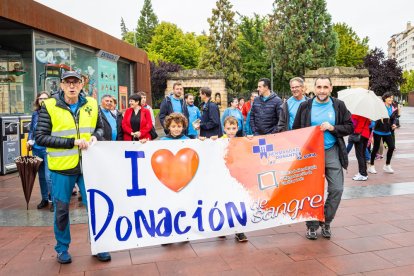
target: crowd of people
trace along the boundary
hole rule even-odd
[[[340,203],[344,185],[343,169],[348,169],[348,154],[354,144],[358,163],[359,173],[352,178],[356,181],[367,181],[368,173],[377,173],[374,166],[382,141],[387,147],[386,162],[382,170],[387,173],[393,173],[391,166],[392,155],[395,148],[395,138],[396,120],[399,115],[398,110],[394,107],[392,94],[386,92],[382,97],[390,117],[372,122],[368,119],[349,112],[344,102],[331,96],[333,88],[330,78],[326,76],[319,76],[314,83],[314,97],[306,97],[304,81],[301,77],[292,78],[289,83],[292,96],[284,101],[272,90],[270,80],[266,78],[258,80],[257,90],[251,92],[249,100],[245,102],[243,98],[231,98],[229,107],[220,115],[219,107],[212,98],[212,90],[208,87],[199,88],[199,96],[202,102],[200,109],[194,105],[194,94],[185,94],[182,84],[178,82],[173,85],[173,91],[164,98],[160,106],[159,121],[166,135],[159,140],[232,138],[245,136],[249,139],[254,136],[272,134],[317,125],[324,134],[325,164],[325,175],[328,192],[324,208],[325,221],[307,221],[305,234],[308,239],[314,240],[318,239],[317,230],[321,227],[321,235],[328,240],[332,234],[330,227]],[[39,171],[39,177],[42,199],[37,208],[46,208],[52,202],[50,210],[55,212],[54,231],[57,243],[55,247],[58,263],[68,263],[72,260],[68,250],[71,241],[69,224],[69,204],[75,183],[79,188],[83,204],[87,207],[84,181],[80,162],[81,150],[87,149],[90,143],[98,140],[115,141],[139,141],[143,143],[156,139],[154,111],[146,102],[146,92],[137,92],[129,97],[129,107],[123,112],[116,110],[116,99],[110,95],[102,95],[99,107],[96,100],[82,93],[82,78],[77,72],[69,71],[62,75],[61,90],[51,97],[47,92],[40,92],[36,99],[28,145],[33,150],[33,154],[41,157],[45,161]],[[112,258],[107,251],[95,255],[101,261],[108,261]],[[247,240],[245,233],[238,233],[235,238],[242,242]],[[350,139],[347,146],[344,139],[347,135]],[[368,145],[373,145],[370,152]]]

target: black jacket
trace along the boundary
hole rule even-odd
[[[103,140],[106,141],[112,141],[112,129],[109,122],[108,121],[105,114],[103,112],[101,107],[99,107],[99,114],[102,120],[103,132]],[[118,122],[118,118],[113,115],[111,111],[111,116],[116,120],[117,126],[117,135],[116,140],[119,140],[118,136],[119,132]]]
[[[40,110],[38,122],[35,134],[35,140],[38,145],[47,147],[52,148],[57,148],[70,149],[74,147],[75,138],[67,138],[55,136],[51,136],[52,128],[51,117],[44,105],[43,104]],[[62,108],[66,110],[72,114],[70,108],[65,102],[63,96],[63,90],[53,96],[56,100],[56,106]],[[93,135],[99,140],[103,140],[103,130],[101,118],[98,111],[98,118]],[[75,175],[81,173],[81,167],[79,162],[76,167],[70,170],[58,171],[59,173],[67,175]],[[81,95],[79,95],[79,108],[87,103],[87,99]],[[74,120],[78,123],[79,119],[77,116],[72,115]],[[79,155],[81,155],[81,151],[79,151]]]
[[[331,97],[336,116],[335,121],[335,129],[330,133],[337,138],[337,142],[339,149],[339,157],[341,164],[344,169],[347,169],[348,165],[348,156],[345,144],[344,137],[349,135],[354,132],[354,127],[351,118],[351,114],[346,107],[343,101]],[[315,98],[306,101],[301,104],[298,109],[292,129],[296,129],[303,128],[311,126],[311,110],[313,101]]]
[[[259,135],[272,134],[277,132],[280,113],[281,111],[282,100],[272,91],[267,100],[264,101],[263,96],[256,97],[252,105],[250,113],[250,124],[252,131],[254,135]]]
[[[288,101],[287,101],[282,104],[279,120],[278,125],[278,132],[288,131],[288,127],[290,122],[289,110]],[[303,99],[308,100],[308,99],[305,95]]]
[[[398,117],[398,109],[397,109],[391,114],[390,118],[386,118],[378,120],[375,123],[374,130],[386,133],[394,131],[392,129],[392,125],[397,123],[396,122]]]
[[[161,103],[160,108],[159,118],[161,125],[164,129],[165,134],[167,134],[169,133],[168,129],[165,128],[164,123],[165,118],[170,114],[174,112],[170,96],[172,95],[167,95]],[[182,98],[180,101],[181,103],[183,114],[187,119],[188,120],[189,119],[189,115],[186,103],[185,102]],[[184,132],[187,133],[187,130]]]
[[[201,111],[200,134],[201,137],[205,137],[209,138],[212,136],[216,136],[220,137],[222,136],[222,132],[220,118],[220,112],[218,107],[215,103],[210,100],[209,100],[202,109]]]

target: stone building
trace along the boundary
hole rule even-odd
[[[363,88],[368,89],[369,85],[369,73],[367,69],[358,69],[351,67],[327,67],[325,68],[320,68],[316,70],[307,70],[304,77],[305,81],[306,93],[314,92],[314,83],[317,77],[321,75],[326,75],[330,77],[334,87],[333,92],[333,96],[337,97],[336,93],[341,90],[349,88],[355,88],[359,87]]]
[[[191,91],[198,95],[199,88],[204,87],[209,87],[212,91],[212,100],[218,104],[221,111],[225,110],[227,106],[227,92],[225,82],[224,74],[221,72],[212,72],[205,70],[201,70],[191,69],[189,70],[182,70],[178,72],[169,73],[167,83],[167,87],[165,93],[167,96],[173,89],[173,84],[179,81],[182,85],[185,93]]]

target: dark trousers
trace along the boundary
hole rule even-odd
[[[388,135],[384,136],[380,135],[374,133],[373,136],[374,140],[374,144],[373,149],[371,155],[371,160],[370,165],[374,165],[375,158],[380,146],[381,138],[384,143],[386,143],[388,147],[386,159],[386,165],[389,165],[391,161],[392,156],[395,149],[394,139],[393,139],[392,135]]]
[[[361,136],[360,140],[359,142],[354,144],[355,146],[355,151],[358,164],[359,173],[364,176],[367,176],[367,167],[366,163],[365,154],[367,146],[368,140],[367,138]]]
[[[326,201],[324,206],[325,224],[330,225],[334,218],[340,203],[344,187],[344,178],[342,166],[340,162],[339,155],[339,149],[337,145],[334,145],[333,147],[325,151],[325,176],[328,183],[327,196]],[[306,224],[308,228],[318,229],[322,222],[316,221],[307,221]]]

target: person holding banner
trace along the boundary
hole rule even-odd
[[[185,135],[184,134],[185,129],[187,129],[188,122],[186,117],[183,114],[174,112],[167,116],[164,122],[165,127],[167,128],[169,132],[167,136],[159,138],[161,139],[159,140],[182,140],[191,139]]]
[[[81,150],[87,150],[90,144],[98,140],[102,140],[103,134],[103,128],[101,119],[99,114],[97,101],[91,97],[80,95],[83,85],[81,76],[76,71],[68,71],[62,74],[61,89],[55,96],[44,101],[41,108],[35,135],[36,142],[41,146],[47,147],[48,159],[48,166],[51,172],[52,183],[53,187],[53,202],[55,210],[54,221],[54,232],[57,243],[55,247],[57,254],[57,261],[62,264],[66,264],[71,263],[72,259],[68,251],[71,240],[70,230],[69,209],[70,200],[75,183],[77,183],[81,193],[84,205],[87,207],[85,185],[81,165]],[[111,255],[105,252],[94,255],[101,261],[111,261]]]
[[[313,126],[320,126],[320,130],[324,132],[325,164],[325,176],[328,183],[328,193],[324,207],[325,222],[317,221],[310,221],[306,222],[307,227],[306,238],[313,240],[317,240],[317,230],[321,225],[321,233],[323,237],[328,239],[332,236],[330,225],[334,218],[340,203],[344,187],[344,181],[343,168],[347,170],[348,164],[348,157],[344,139],[343,137],[350,135],[354,130],[353,124],[351,118],[351,114],[346,107],[343,101],[337,99],[330,96],[333,88],[331,80],[328,76],[318,76],[315,81],[315,97],[304,102],[299,107],[293,125],[293,129],[303,128]]]
[[[237,135],[239,127],[239,120],[233,116],[229,116],[224,119],[223,126],[223,131],[225,134],[220,138],[233,138],[237,137]],[[236,232],[235,237],[239,242],[247,242],[248,240],[247,236],[243,233],[237,233]]]

